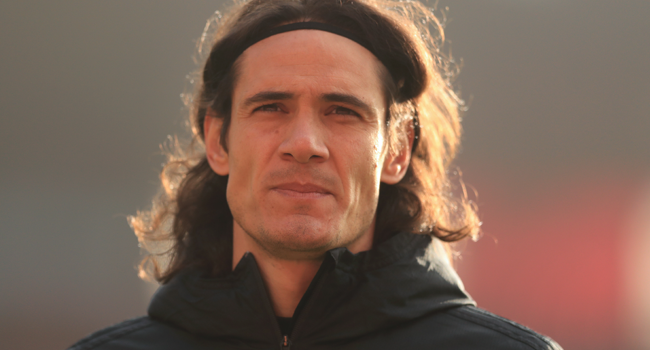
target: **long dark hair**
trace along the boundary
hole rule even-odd
[[[304,21],[327,23],[352,33],[367,42],[386,67],[390,76],[383,77],[388,106],[386,120],[390,152],[397,152],[400,139],[407,137],[408,128],[419,128],[419,140],[405,177],[396,185],[381,184],[376,217],[375,244],[400,231],[432,235],[448,243],[479,234],[479,224],[474,204],[465,195],[453,196],[449,182],[448,170],[457,150],[460,136],[460,108],[463,104],[450,85],[457,66],[440,51],[444,38],[441,24],[430,9],[418,2],[402,2],[371,0],[253,0],[236,5],[225,18],[219,13],[211,20],[199,42],[199,54],[208,53],[204,67],[196,77],[195,92],[187,96],[193,139],[187,146],[175,141],[161,176],[163,191],[153,200],[153,208],[130,218],[130,222],[140,242],[149,252],[140,265],[141,278],[150,276],[163,283],[168,282],[178,271],[188,268],[199,268],[214,276],[231,270],[233,218],[226,200],[227,177],[214,174],[207,161],[203,144],[203,122],[209,107],[223,120],[221,140],[225,150],[231,110],[231,96],[237,76],[237,59],[244,45],[252,38],[282,24]]]

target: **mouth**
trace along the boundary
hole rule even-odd
[[[303,184],[295,182],[291,183],[281,184],[272,188],[272,190],[282,195],[290,197],[299,198],[321,198],[332,194],[324,188],[314,184],[307,183]]]

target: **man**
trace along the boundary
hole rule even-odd
[[[142,243],[172,242],[167,254],[152,254],[142,267],[142,273],[149,271],[163,284],[152,300],[147,317],[127,321],[94,334],[74,345],[72,349],[386,349],[560,349],[552,340],[475,307],[450,264],[447,243],[477,233],[478,223],[472,205],[465,199],[454,200],[448,193],[446,172],[459,138],[458,100],[449,86],[445,61],[433,50],[437,43],[414,23],[435,21],[431,13],[419,3],[324,0],[256,0],[239,5],[222,23],[204,66],[191,115],[200,151],[172,157],[162,174],[165,190],[150,212],[142,213],[131,222]]]

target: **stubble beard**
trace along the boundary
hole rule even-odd
[[[291,261],[308,260],[322,260],[326,252],[335,248],[348,246],[360,238],[367,230],[370,225],[364,223],[355,229],[355,233],[351,235],[345,235],[341,228],[325,227],[317,228],[316,225],[307,222],[299,223],[295,223],[285,229],[272,231],[262,225],[255,227],[253,231],[239,222],[237,222],[244,232],[267,254],[274,259]],[[344,237],[351,238],[344,241]],[[316,238],[313,236],[319,236],[323,238]],[[321,232],[325,230],[330,232]]]

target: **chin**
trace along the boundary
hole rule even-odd
[[[267,225],[265,229],[259,230],[257,236],[258,243],[264,247],[268,252],[276,256],[281,257],[295,256],[295,258],[308,256],[319,257],[329,250],[341,246],[341,231],[328,225],[324,225],[316,220],[302,220],[293,220],[277,225]]]

